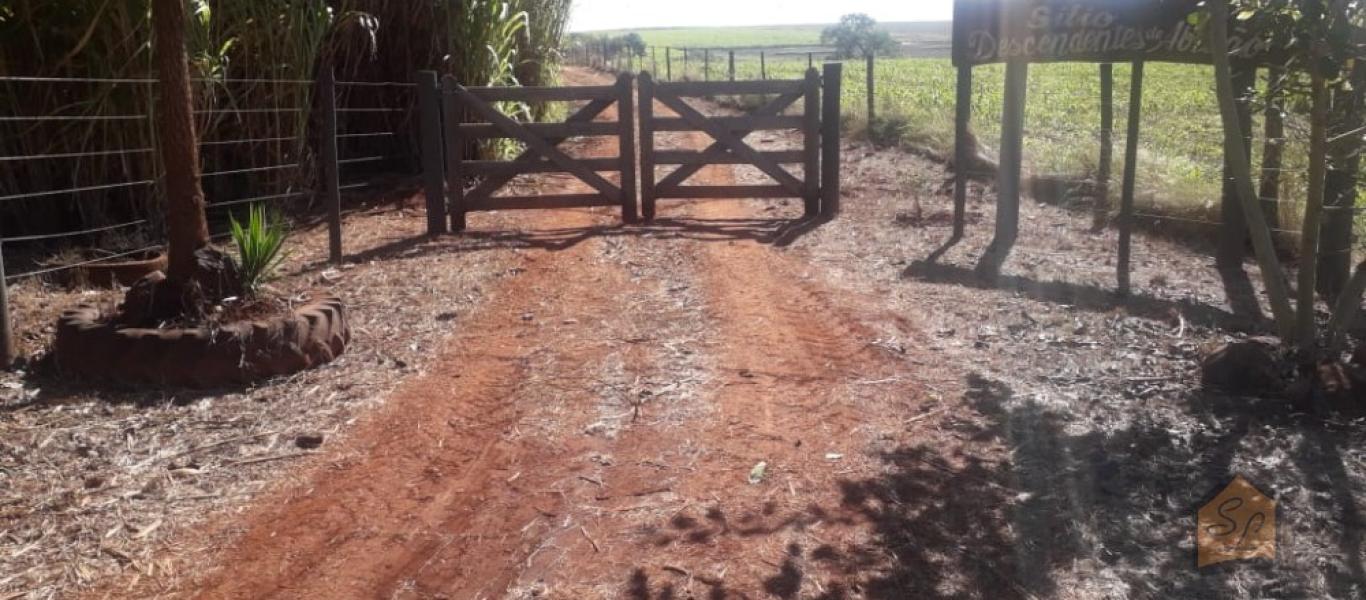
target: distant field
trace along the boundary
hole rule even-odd
[[[1184,214],[1198,219],[1217,216],[1222,162],[1221,129],[1210,67],[1153,63],[1147,67],[1139,161],[1139,209]],[[879,117],[891,117],[898,137],[908,143],[949,156],[953,141],[955,70],[947,59],[951,34],[948,23],[888,23],[909,57],[878,59],[876,73]],[[1074,63],[1030,66],[1025,148],[1027,167],[1034,173],[1078,178],[1095,173],[1098,159],[1100,98],[1098,65]],[[810,46],[819,42],[820,25],[779,27],[654,29],[638,31],[650,45],[660,47],[641,67],[654,70],[662,79],[668,69],[675,78],[707,78],[701,52],[690,53],[686,71],[679,48],[711,48],[710,79],[727,78],[726,48],[764,46],[768,77],[797,78],[805,70]],[[1004,68],[995,66],[974,69],[973,129],[985,146],[998,147]],[[845,64],[844,99],[846,116],[856,130],[866,123],[866,78],[862,60]],[[1127,116],[1129,67],[1115,66],[1115,135],[1114,190],[1118,189]],[[1283,181],[1288,197],[1302,189],[1302,142],[1292,139]],[[757,49],[737,52],[737,78],[752,79],[761,76]],[[671,69],[664,64],[663,46],[675,47]]]
[[[633,31],[640,34],[648,45],[659,46],[698,48],[729,48],[763,46],[811,46],[820,44],[820,35],[826,26],[813,24],[757,27],[702,27],[623,30],[595,33],[622,34]],[[927,44],[935,46],[946,46],[951,38],[950,24],[946,22],[908,23],[886,23],[882,26],[890,31],[896,39],[904,44],[912,46]]]

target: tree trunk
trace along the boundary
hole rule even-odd
[[[1210,30],[1211,55],[1215,70],[1215,79],[1224,132],[1226,156],[1231,157],[1234,184],[1244,212],[1279,334],[1285,341],[1293,341],[1295,319],[1284,271],[1275,252],[1274,244],[1257,200],[1244,139],[1244,130],[1240,129],[1239,117],[1228,51],[1228,0],[1213,0],[1210,4],[1211,17]]]
[[[1262,160],[1262,169],[1259,194],[1268,226],[1275,229],[1280,227],[1279,210],[1281,171],[1283,167],[1284,132],[1284,94],[1281,88],[1285,84],[1286,72],[1284,68],[1268,68],[1267,105],[1265,113],[1265,139]]]
[[[153,4],[154,45],[157,72],[160,82],[161,96],[156,130],[165,172],[166,225],[168,233],[168,282],[173,288],[194,279],[196,268],[195,252],[209,243],[209,237],[203,193],[200,184],[199,157],[193,115],[185,30],[187,19],[185,0],[155,0]]]
[[[1248,239],[1246,214],[1240,203],[1234,177],[1233,158],[1225,152],[1221,204],[1221,230],[1216,262],[1220,268],[1242,268]],[[1235,97],[1239,130],[1243,140],[1241,161],[1250,163],[1252,138],[1250,101],[1255,88],[1255,68],[1245,64],[1235,64],[1231,66],[1233,92]]]
[[[1325,80],[1319,65],[1322,54],[1322,43],[1315,45],[1309,65],[1311,80],[1311,129],[1309,151],[1308,189],[1304,211],[1302,235],[1300,268],[1298,273],[1296,341],[1302,348],[1309,349],[1315,345],[1316,337],[1315,311],[1317,282],[1317,267],[1320,250],[1319,241],[1321,230],[1327,146],[1326,137],[1328,113],[1328,94]]]
[[[1320,254],[1318,262],[1318,292],[1325,301],[1332,303],[1345,288],[1350,275],[1352,254],[1352,236],[1355,213],[1354,209],[1357,196],[1357,173],[1360,167],[1361,135],[1344,135],[1362,128],[1362,86],[1366,84],[1366,64],[1359,61],[1351,73],[1352,89],[1335,89],[1329,133],[1330,139],[1328,146],[1329,160],[1324,187],[1325,210]]]

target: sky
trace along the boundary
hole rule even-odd
[[[829,0],[575,0],[570,26],[571,31],[686,26],[735,26],[833,23],[843,14],[863,12],[882,22],[914,21],[948,21],[952,14],[953,0],[843,0],[833,2]]]

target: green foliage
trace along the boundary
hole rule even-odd
[[[572,0],[522,0],[523,9],[528,13],[527,35],[523,36],[517,75],[520,82],[528,86],[551,85],[558,81],[558,69],[563,56],[561,50],[572,6]],[[544,115],[537,114],[538,119]]]
[[[821,35],[821,43],[835,45],[838,58],[849,58],[884,55],[891,53],[898,46],[889,32],[878,27],[877,21],[862,12],[844,15],[839,23],[824,30]]]
[[[288,227],[285,218],[277,212],[268,212],[264,206],[254,203],[249,209],[248,219],[245,225],[239,222],[234,215],[230,218],[231,234],[239,253],[239,265],[244,289],[250,294],[256,294],[264,283],[273,278],[279,265],[287,256],[283,249],[288,233]]]

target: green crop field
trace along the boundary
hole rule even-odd
[[[1221,126],[1210,67],[1153,63],[1146,68],[1139,149],[1138,208],[1200,219],[1217,218],[1222,160]],[[946,57],[950,33],[946,23],[888,24],[909,57],[881,58],[875,64],[879,138],[895,137],[902,142],[947,156],[952,154],[956,72]],[[1025,150],[1027,167],[1032,174],[1076,178],[1093,175],[1097,168],[1100,138],[1100,95],[1099,66],[1092,64],[1031,64],[1027,102]],[[653,69],[661,79],[670,70],[674,78],[728,78],[726,47],[751,48],[736,53],[736,78],[750,80],[761,76],[757,46],[765,46],[766,74],[771,78],[799,78],[807,66],[808,44],[819,39],[820,26],[645,30],[639,32],[653,48],[638,68]],[[974,69],[973,131],[988,148],[998,148],[1004,71],[1000,65]],[[852,131],[866,130],[866,76],[862,60],[845,63],[843,108]],[[1118,191],[1127,125],[1130,67],[1115,65],[1115,152],[1112,190]],[[1296,197],[1303,186],[1303,140],[1291,139],[1283,181],[1286,197]],[[689,52],[686,71],[680,47],[712,49],[709,76],[700,50]],[[672,64],[666,67],[663,46],[672,46]],[[1254,165],[1258,159],[1259,143],[1254,148]],[[1257,118],[1253,131],[1262,128]]]

